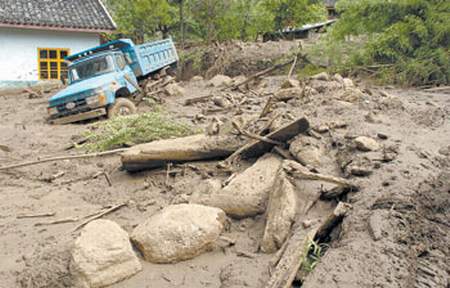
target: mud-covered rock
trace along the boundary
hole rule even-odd
[[[302,89],[298,87],[293,87],[295,88],[282,89],[275,93],[275,98],[280,101],[287,101],[294,98],[298,98],[302,96],[302,95],[303,90]]]
[[[269,193],[272,188],[275,181],[276,175],[282,161],[279,157],[272,154],[267,154],[258,160],[255,164],[236,176],[228,185],[223,188],[208,195],[201,196],[196,199],[197,203],[220,208],[224,210],[230,216],[238,218],[242,218],[254,216],[265,212]]]
[[[330,77],[328,73],[326,72],[322,72],[318,74],[312,76],[311,79],[316,80],[325,81],[329,81],[330,79]]]
[[[196,257],[211,248],[222,232],[226,218],[225,214],[221,209],[194,204],[181,204],[169,206],[151,217],[145,222],[137,226],[132,233],[131,238],[143,255],[145,260],[154,263],[174,263]]]
[[[209,80],[209,86],[216,87],[216,88],[221,87],[225,87],[230,86],[233,82],[232,78],[228,77],[229,76],[221,75],[220,74],[213,77],[213,78]]]
[[[297,205],[297,196],[293,185],[287,178],[284,172],[281,168],[274,184],[269,200],[266,224],[263,239],[261,245],[261,250],[266,253],[272,253],[277,251],[284,243],[289,233],[295,218]]]
[[[300,86],[300,81],[295,79],[288,79],[284,81],[281,86],[282,89],[295,88],[301,87]]]
[[[295,139],[290,145],[289,150],[294,157],[301,163],[308,166],[316,167],[321,164],[321,158],[323,154],[317,142],[317,140],[311,137],[300,136]]]
[[[173,84],[168,84],[164,89],[167,95],[171,96],[175,96],[179,97],[183,96],[185,92],[184,88],[183,88],[176,83],[171,83]]]
[[[354,142],[356,145],[357,149],[358,149],[361,151],[367,152],[370,151],[376,151],[380,149],[380,145],[375,139],[368,137],[364,136],[360,136],[355,139]]]
[[[70,270],[73,276],[76,287],[90,288],[103,287],[116,283],[130,277],[138,272],[142,269],[141,265],[137,257],[134,253],[129,238],[128,233],[122,229],[119,225],[114,222],[107,220],[96,220],[86,225],[79,236],[76,240],[71,255]]]

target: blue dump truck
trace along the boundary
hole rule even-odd
[[[113,117],[133,114],[137,110],[132,98],[141,91],[139,84],[144,80],[161,71],[168,68],[175,68],[179,59],[173,41],[168,39],[136,45],[130,39],[122,39],[107,43],[67,57],[65,61],[69,61],[68,74],[68,86],[50,98],[48,108],[49,122],[55,124],[66,124],[102,116]]]

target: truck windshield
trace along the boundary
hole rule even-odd
[[[113,71],[113,61],[110,55],[98,57],[76,64],[69,68],[69,73],[71,77],[71,82],[83,80],[89,78],[102,74]]]

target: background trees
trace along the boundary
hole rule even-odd
[[[299,27],[305,24],[324,19],[326,14],[325,8],[320,0],[107,0],[107,4],[112,12],[114,18],[118,25],[119,33],[124,36],[131,37],[139,43],[145,39],[154,38],[168,33],[179,40],[185,39],[210,42],[227,40],[231,39],[254,40],[257,36],[266,32],[278,30],[289,27]]]

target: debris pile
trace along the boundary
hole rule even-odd
[[[385,132],[366,129],[364,124],[379,121],[377,113],[381,111],[389,113],[396,104],[386,93],[359,87],[350,79],[324,72],[306,79],[298,80],[291,77],[265,77],[273,67],[253,75],[233,78],[219,74],[208,81],[198,77],[192,81],[209,89],[209,94],[196,97],[185,97],[185,90],[168,75],[145,84],[145,95],[163,103],[163,95],[180,99],[184,106],[201,112],[191,116],[192,123],[204,128],[205,133],[171,139],[159,140],[134,146],[121,153],[121,167],[129,173],[155,171],[166,176],[161,194],[174,196],[145,220],[126,228],[130,235],[117,224],[108,220],[88,221],[75,241],[70,256],[70,275],[72,282],[81,287],[104,287],[131,277],[142,269],[140,261],[167,265],[193,259],[217,248],[249,259],[272,253],[272,259],[267,265],[270,272],[260,276],[264,288],[290,287],[295,280],[304,282],[310,271],[305,265],[311,247],[336,240],[338,227],[345,216],[351,213],[353,207],[347,202],[349,193],[353,195],[361,188],[361,179],[372,176],[383,165],[394,161],[399,154],[398,143],[393,142]],[[262,226],[261,232],[251,236],[253,248],[250,252],[238,250],[237,240],[223,236],[233,230],[244,235],[246,220]],[[373,213],[368,220],[371,235],[377,242],[384,237],[380,223],[387,216],[383,213]],[[221,270],[220,277],[223,287],[246,287],[246,281],[231,279],[235,271],[229,267]],[[186,180],[187,170],[192,170],[198,178]],[[297,59],[278,65],[277,69],[297,63]],[[157,185],[149,181],[148,187],[132,193],[138,193]],[[132,250],[131,242],[136,246],[140,256]],[[171,180],[180,180],[171,186]],[[353,114],[356,106],[360,112]]]

